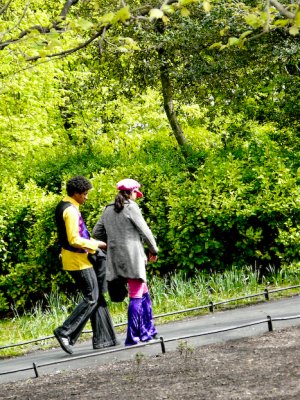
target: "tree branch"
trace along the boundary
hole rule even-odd
[[[103,35],[105,29],[105,32],[108,28],[109,30],[110,25],[104,26],[101,30],[94,35],[88,40],[80,45],[72,49],[67,50],[57,53],[51,54],[46,56],[46,58],[50,58],[66,56],[71,54],[86,47],[92,42],[99,37]],[[41,58],[43,58],[40,56],[37,56],[28,58],[27,57],[27,61],[36,61]]]
[[[30,0],[27,0],[27,4],[25,6],[22,14],[19,20],[15,25],[16,26],[14,26],[8,30],[8,32],[12,31],[14,29],[19,26],[22,21],[24,18],[28,9],[30,2]]]
[[[2,43],[0,41],[0,50],[2,50],[6,47],[13,43],[17,42],[21,39],[27,35],[33,30],[37,30],[41,33],[49,33],[52,28],[56,29],[57,30],[61,30],[63,29],[59,26],[61,22],[54,21],[52,25],[52,26],[45,27],[38,25],[33,26],[21,32],[16,38],[8,40]],[[59,15],[60,19],[64,20],[69,12],[72,6],[78,3],[79,0],[66,0],[62,10]],[[30,2],[30,0],[28,0],[28,2],[18,23],[7,32],[10,32],[19,25],[22,20],[24,17]],[[8,7],[12,0],[10,0],[4,7]]]
[[[9,0],[2,8],[1,10],[0,8],[0,15],[1,15],[7,10],[9,6],[12,2],[14,0]]]
[[[280,13],[281,14],[286,17],[290,19],[294,19],[296,15],[286,9],[278,0],[270,0],[270,2]]]
[[[28,34],[33,30],[37,30],[41,33],[49,33],[52,27],[57,30],[63,28],[59,28],[59,23],[56,22],[55,21],[51,27],[45,27],[37,25],[25,30],[19,34],[18,38],[7,40],[6,42],[0,43],[0,50],[2,50],[9,45],[15,42],[17,42]],[[106,30],[110,28],[110,24],[103,28],[88,40],[82,44],[72,49],[66,50],[62,52],[58,53],[51,54],[46,56],[46,58],[52,58],[70,55],[71,54],[88,46],[92,42],[100,36],[103,35],[104,29]],[[60,14],[60,18],[64,19],[70,10],[73,5],[77,4],[79,0],[66,0],[66,1]],[[154,6],[148,5],[145,6],[137,9],[136,8],[135,13],[140,12],[140,15],[131,19],[135,20],[138,18],[143,18],[143,16],[148,14],[150,10]],[[167,0],[163,3],[170,5],[178,2],[178,0]],[[43,58],[39,56],[32,57],[26,59],[29,61],[35,61],[41,58]]]
[[[17,38],[8,40],[6,42],[0,43],[0,50],[4,50],[3,49],[11,44],[19,41],[33,30],[37,30],[41,33],[49,33],[51,28],[49,27],[44,27],[37,25],[35,26],[33,26],[29,29],[22,31]]]
[[[18,22],[12,27],[6,31],[1,35],[1,40],[3,39],[6,34],[10,33],[12,30],[18,27],[24,18],[28,9],[30,2],[30,0],[27,0],[27,4],[25,6],[22,14]],[[10,3],[9,1],[6,5],[8,8],[8,6]],[[1,14],[3,12],[0,12],[0,16]],[[1,46],[0,48],[1,50]]]
[[[77,4],[79,0],[66,0],[66,1],[60,14],[60,17],[63,19],[65,19],[70,10],[70,9],[73,5]]]

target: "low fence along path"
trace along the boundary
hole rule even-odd
[[[119,336],[121,344],[104,350],[93,350],[91,340],[74,346],[74,354],[71,356],[67,354],[59,347],[45,351],[39,351],[23,356],[0,361],[0,383],[10,382],[38,377],[47,374],[52,374],[62,371],[87,367],[99,363],[104,364],[124,360],[134,359],[137,353],[141,352],[146,355],[153,355],[176,350],[180,341],[185,340],[194,346],[200,346],[228,341],[228,340],[258,335],[281,328],[300,325],[300,295],[278,300],[263,300],[257,304],[221,311],[213,306],[209,315],[192,316],[179,321],[159,325],[159,317],[156,321],[160,337],[156,342],[129,347],[124,346],[124,335]]]

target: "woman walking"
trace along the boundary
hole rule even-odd
[[[146,342],[156,337],[157,331],[153,323],[152,310],[152,305],[146,281],[146,266],[148,261],[156,261],[158,250],[156,242],[151,231],[142,215],[141,210],[134,200],[143,196],[139,189],[141,184],[132,179],[125,179],[117,183],[118,194],[115,199],[111,204],[107,205],[100,219],[95,226],[93,230],[92,235],[95,239],[107,242],[107,268],[106,277],[107,281],[111,281],[119,277],[127,278],[129,296],[127,336],[125,342],[126,346],[134,345],[140,342]],[[144,248],[144,241],[149,249],[149,258],[147,259]]]

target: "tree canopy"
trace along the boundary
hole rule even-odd
[[[0,47],[7,62],[7,67],[4,71],[4,77],[12,73],[11,63],[15,64],[16,71],[27,68],[24,63],[32,62],[45,63],[48,59],[65,57],[81,51],[89,46],[93,46],[91,57],[102,71],[104,58],[108,69],[114,64],[114,72],[127,82],[127,91],[134,90],[130,87],[137,84],[132,75],[139,76],[139,87],[152,85],[160,81],[164,101],[164,108],[173,132],[184,156],[188,156],[188,143],[174,107],[174,100],[182,91],[182,87],[188,88],[190,95],[198,91],[198,82],[208,74],[212,79],[228,68],[228,58],[227,54],[223,58],[224,51],[236,46],[247,51],[261,36],[268,35],[269,42],[278,41],[278,36],[286,35],[299,36],[300,14],[297,2],[287,4],[274,0],[251,2],[180,0],[167,0],[159,4],[140,1],[124,2],[104,2],[70,0],[44,3],[36,0],[25,4],[9,0],[0,11],[3,29],[0,41]],[[229,58],[238,64],[241,58],[231,52]],[[211,53],[212,49],[224,50],[222,54]],[[241,68],[235,64],[229,68]],[[114,57],[114,62],[106,60]]]

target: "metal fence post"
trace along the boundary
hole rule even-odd
[[[267,300],[269,300],[269,292],[267,288],[265,288],[264,293],[266,301]]]
[[[269,332],[273,331],[272,319],[271,316],[268,315],[267,317],[268,321],[268,328]]]
[[[162,353],[165,354],[166,352],[164,340],[165,339],[161,336],[160,335],[161,347]]]
[[[211,301],[209,304],[209,310],[210,312],[214,312],[214,303]]]
[[[36,378],[39,377],[39,376],[36,363],[34,361],[33,364],[33,368],[35,372],[35,376]]]

